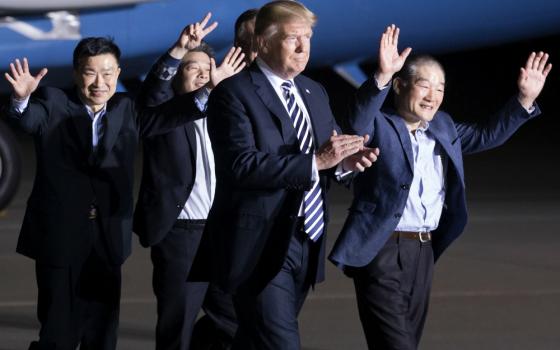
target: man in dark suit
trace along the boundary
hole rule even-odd
[[[47,87],[35,91],[42,77],[48,72],[45,68],[36,76],[30,75],[27,59],[10,64],[11,74],[4,75],[13,88],[12,102],[5,113],[21,125],[24,130],[34,136],[37,162],[37,172],[20,233],[17,251],[35,260],[38,291],[38,316],[41,326],[38,342],[33,342],[29,349],[75,349],[80,343],[82,349],[116,349],[121,278],[120,267],[131,252],[133,164],[139,137],[167,131],[192,119],[202,117],[189,94],[180,96],[156,108],[139,108],[130,97],[115,92],[118,77],[120,50],[112,41],[105,38],[85,38],[78,43],[74,52],[74,67],[75,89],[67,91]]]
[[[330,255],[331,260],[354,279],[360,317],[370,349],[388,349],[411,350],[417,348],[427,312],[434,262],[464,229],[467,219],[462,155],[478,152],[501,145],[524,123],[540,113],[534,102],[541,90],[551,66],[546,64],[548,57],[546,53],[531,54],[518,79],[518,94],[510,99],[497,114],[477,123],[455,123],[446,112],[438,111],[446,88],[443,67],[431,56],[407,57],[411,50],[407,48],[399,55],[397,48],[399,30],[394,25],[387,28],[381,38],[378,67],[374,77],[362,85],[358,92],[358,102],[349,122],[354,132],[370,135],[370,145],[381,148],[382,152],[375,165],[355,177],[354,198],[349,215]],[[391,82],[395,96],[395,110],[381,110]]]
[[[205,222],[212,203],[215,185],[214,163],[212,148],[208,134],[205,117],[176,128],[165,134],[148,137],[143,140],[143,174],[139,197],[134,216],[134,232],[138,234],[142,245],[151,248],[151,257],[153,265],[153,286],[157,301],[156,350],[189,349],[194,324],[206,294],[208,283],[186,281],[201,238]],[[143,85],[142,101],[151,107],[161,104],[175,96],[195,91],[194,99],[201,113],[205,113],[207,99],[210,92],[221,80],[240,71],[245,66],[241,49],[231,49],[220,66],[215,67],[213,50],[201,40],[217,26],[216,22],[206,27],[210,18],[208,13],[201,22],[189,25],[183,32],[175,44],[153,67]],[[214,321],[219,329],[235,329],[235,322],[214,317]],[[213,304],[231,303],[229,296],[222,295],[217,296],[228,300],[215,300],[213,293],[204,303],[214,310]]]
[[[217,180],[215,201],[209,216],[195,270],[202,267],[212,269],[212,281],[227,292],[234,293],[234,303],[239,325],[233,349],[300,349],[297,318],[310,286],[324,278],[324,256],[327,177],[335,172],[331,169],[349,155],[355,155],[344,162],[347,171],[370,165],[377,155],[375,150],[363,149],[363,137],[336,134],[337,126],[329,106],[327,94],[321,85],[301,75],[309,59],[310,41],[315,15],[296,1],[274,1],[263,6],[258,13],[255,26],[255,34],[258,45],[258,57],[251,67],[224,81],[214,89],[209,99],[208,112],[209,131],[215,155]]]

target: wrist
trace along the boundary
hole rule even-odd
[[[177,59],[179,60],[183,58],[188,51],[189,50],[185,48],[180,46],[175,45],[168,51],[169,55],[175,59]]]

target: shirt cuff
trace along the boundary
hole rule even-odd
[[[17,100],[13,95],[11,98],[11,103],[14,109],[20,114],[24,112],[27,107],[28,106],[30,97],[29,96],[22,100]]]
[[[312,165],[312,169],[311,180],[313,183],[319,180],[319,176],[318,169],[316,163],[316,158],[315,154],[313,154]]]
[[[337,181],[339,181],[346,177],[348,175],[354,172],[352,171],[348,171],[344,170],[342,163],[342,162],[337,165],[337,166],[334,174],[336,178]]]
[[[202,87],[196,91],[194,97],[197,107],[201,112],[205,112],[209,95],[209,91],[206,87]]]

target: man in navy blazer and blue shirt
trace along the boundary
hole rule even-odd
[[[525,66],[521,70],[518,81],[519,93],[508,101],[497,114],[478,123],[455,123],[446,112],[438,111],[444,96],[445,78],[443,67],[430,55],[406,59],[412,49],[407,48],[399,55],[397,48],[399,30],[392,24],[381,36],[378,67],[374,78],[367,81],[359,89],[350,122],[353,132],[370,135],[370,146],[380,147],[382,152],[376,163],[355,178],[353,202],[343,229],[335,244],[329,258],[354,280],[359,312],[369,348],[409,350],[417,349],[427,312],[434,262],[461,233],[466,225],[467,219],[462,155],[483,151],[501,145],[524,123],[540,113],[534,102],[542,89],[551,65],[546,63],[549,56],[542,52],[530,55]],[[380,109],[387,95],[391,82],[395,95],[395,110]]]
[[[344,166],[348,170],[363,169],[375,160],[378,151],[363,148],[364,137],[336,134],[337,126],[329,106],[327,94],[321,85],[301,75],[309,59],[310,43],[315,15],[296,1],[275,1],[265,5],[259,10],[255,25],[258,53],[256,61],[247,69],[225,80],[211,92],[208,107],[208,125],[215,156],[217,182],[215,201],[209,215],[196,267],[211,270],[213,282],[233,295],[239,326],[233,349],[300,349],[297,317],[310,286],[324,278],[324,256],[327,177],[335,172],[330,170],[350,155]]]
[[[212,148],[208,134],[206,118],[200,118],[174,129],[167,133],[145,138],[143,145],[143,174],[138,201],[134,215],[134,230],[143,246],[150,247],[153,266],[153,287],[157,300],[156,350],[189,349],[194,324],[203,303],[213,311],[231,307],[229,296],[213,293],[207,297],[208,282],[186,281],[203,232],[205,222],[213,200],[215,184],[214,162]],[[217,22],[207,25],[212,14],[208,13],[202,21],[187,26],[171,49],[155,63],[143,84],[140,101],[150,106],[157,106],[178,95],[191,93],[200,113],[205,114],[209,91],[222,80],[240,71],[245,66],[241,49],[231,49],[220,66],[216,67],[213,50],[201,40],[217,26]],[[214,326],[227,334],[235,332],[235,319],[231,320],[220,314],[211,314]]]

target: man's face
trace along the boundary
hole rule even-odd
[[[191,92],[200,88],[207,84],[210,78],[210,58],[205,52],[189,52],[184,56],[183,61],[181,75],[180,93],[186,93]]]
[[[310,23],[302,19],[297,19],[284,23],[278,24],[278,31],[270,39],[260,38],[258,55],[264,60],[275,73],[284,79],[292,79],[304,70],[309,59],[310,51],[310,41],[312,34],[312,29]]]
[[[444,74],[439,66],[432,64],[419,65],[415,76],[412,81],[405,84],[401,81],[397,90],[397,110],[401,116],[405,118],[407,124],[411,124],[417,126],[422,122],[427,122],[431,121],[441,105],[444,96],[445,82]]]
[[[117,60],[113,54],[100,54],[102,55],[92,56],[82,59],[78,71],[74,71],[74,78],[83,102],[95,111],[100,110],[115,93],[120,70]]]
[[[244,60],[247,66],[253,62],[257,55],[256,47],[253,43],[254,30],[255,24],[255,19],[244,21],[241,25],[244,29],[242,36],[236,37],[236,41],[235,46],[241,47],[242,51],[245,55]]]

